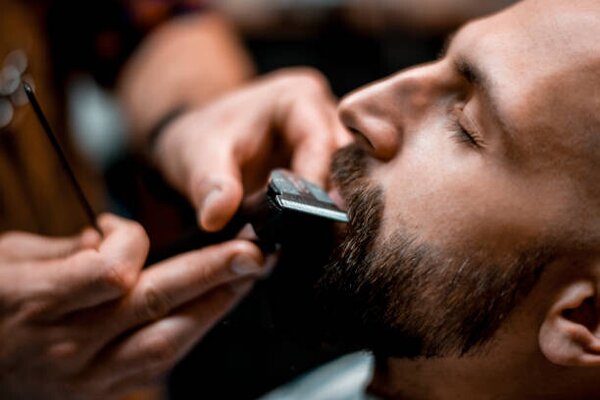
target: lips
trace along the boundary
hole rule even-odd
[[[333,234],[335,246],[336,247],[342,244],[348,232],[348,223],[337,223],[337,222],[333,224]],[[347,205],[341,194],[338,189],[334,186],[331,190],[328,191],[328,195],[336,206],[341,210],[347,212]]]
[[[341,195],[338,189],[334,187],[334,188],[329,191],[328,194],[331,199],[337,207],[344,211],[347,211],[347,205],[345,201]]]

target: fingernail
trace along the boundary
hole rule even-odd
[[[262,278],[264,279],[270,276],[273,271],[279,260],[279,254],[271,254],[265,257],[265,263],[262,269],[263,270],[262,274]]]
[[[203,201],[201,206],[199,216],[201,224],[206,224],[206,216],[207,210],[211,209],[216,201],[218,200],[221,194],[221,189],[212,189],[206,196]]]
[[[239,275],[247,275],[260,273],[262,269],[255,259],[247,255],[242,254],[234,257],[231,263],[231,270],[235,273]]]
[[[234,282],[230,284],[229,285],[230,290],[236,294],[239,295],[243,295],[249,292],[253,285],[253,281],[244,280],[242,281]]]

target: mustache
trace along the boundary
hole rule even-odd
[[[356,144],[351,144],[337,151],[333,156],[331,170],[333,183],[346,203],[349,220],[346,237],[337,252],[338,259],[343,260],[357,262],[368,257],[380,229],[383,213],[383,191],[381,187],[373,182],[369,175],[369,153]]]
[[[366,202],[365,193],[369,191],[377,191],[382,192],[378,186],[373,183],[369,176],[368,166],[370,157],[366,150],[354,143],[337,150],[333,155],[331,165],[331,180],[348,206],[348,213],[351,221],[353,215],[356,216]]]
[[[356,144],[351,144],[336,151],[332,158],[331,169],[332,175],[331,179],[335,186],[339,189],[341,194],[347,193],[357,185],[358,181],[363,181],[360,183],[365,184],[364,180],[368,179],[367,174],[368,155],[366,151]]]

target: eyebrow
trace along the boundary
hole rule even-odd
[[[458,55],[452,62],[454,69],[469,83],[481,91],[493,106],[496,105],[491,92],[493,88],[493,83],[489,76],[475,63],[463,55]],[[445,41],[442,49],[439,55],[440,60],[446,57],[450,48],[457,35],[463,29],[460,29],[448,35]],[[494,107],[494,112],[498,108]]]
[[[485,97],[490,100],[494,100],[492,95],[493,83],[487,74],[476,65],[466,58],[459,55],[453,62],[455,70],[468,82],[484,93]]]
[[[494,100],[490,93],[494,84],[489,77],[479,66],[460,54],[453,62],[454,69],[469,83],[476,87],[483,93],[488,100]],[[439,55],[440,60],[446,57],[449,50],[456,36],[460,31],[456,31],[447,36],[442,49]],[[489,103],[494,103],[493,101]]]

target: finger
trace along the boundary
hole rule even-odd
[[[123,296],[131,290],[136,282],[147,255],[149,244],[147,236],[140,224],[110,215],[104,215],[99,218],[99,225],[103,232],[104,238],[100,244],[98,250],[88,250],[77,253],[68,258],[61,260],[53,260],[51,265],[44,269],[42,289],[47,299],[46,318],[57,318],[68,313],[100,304]]]
[[[242,240],[235,240],[193,252],[184,254],[156,265],[146,270],[141,277],[138,284],[121,309],[122,310],[114,320],[118,324],[117,328],[119,332],[144,323],[162,318],[178,307],[203,295],[218,286],[245,277],[252,276],[256,277],[265,273],[269,270],[274,262],[273,258],[265,259],[257,246],[250,242]]]
[[[124,272],[128,272],[136,277],[144,263],[148,254],[149,246],[149,239],[145,231],[141,225],[133,221],[118,217],[111,214],[102,214],[98,220],[98,224],[104,235],[104,239],[99,247],[99,252],[102,257],[107,260],[109,264],[118,265],[132,266],[132,268],[125,268]],[[130,280],[135,277],[124,276],[124,280]]]
[[[223,228],[232,217],[241,203],[243,192],[240,170],[231,152],[223,148],[220,152],[210,151],[197,155],[199,162],[195,165],[191,180],[191,186],[190,190],[192,201],[197,210],[198,222],[201,227],[208,231],[217,231]]]
[[[265,261],[260,251],[252,242],[236,240],[178,256],[146,269],[129,295],[120,302],[113,302],[75,314],[71,314],[67,321],[62,321],[63,326],[67,323],[71,332],[80,332],[79,341],[86,346],[77,346],[82,349],[79,360],[88,360],[110,341],[133,328],[155,321],[169,314],[174,310],[189,302],[194,301],[219,286],[248,277],[257,277],[270,271],[275,262],[275,256],[269,256]],[[102,325],[90,332],[88,327],[98,325],[98,321],[102,321]]]
[[[335,146],[336,150],[351,144],[354,140],[352,135],[349,131],[343,124],[340,119],[338,111],[336,109],[335,114],[335,118],[334,123],[335,127]]]
[[[186,305],[172,315],[148,325],[128,336],[123,340],[101,354],[95,361],[91,363],[91,367],[80,379],[82,383],[92,382],[116,391],[144,383],[161,375],[172,368],[224,315],[232,309],[242,297],[250,291],[253,283],[248,281],[242,281],[235,284],[222,286],[214,290],[195,301]]]
[[[269,273],[277,261],[277,255],[270,255],[265,258],[255,244],[244,240],[235,240],[177,256],[155,265],[145,270],[130,294],[120,302],[107,304],[84,312],[70,318],[70,325],[74,330],[83,329],[99,320],[104,321],[101,331],[95,332],[97,344],[103,343],[135,327],[160,319],[182,305],[200,297],[216,287],[246,277],[261,277]]]
[[[255,241],[259,239],[252,225],[248,223],[249,224],[245,224],[242,228],[237,234],[235,238],[237,239],[241,239],[251,241]]]
[[[64,330],[67,325],[70,332],[78,332],[76,341],[69,340],[66,344],[59,341],[55,348],[59,355],[64,353],[63,349],[80,349],[74,359],[67,351],[67,356],[72,358],[68,364],[66,359],[61,359],[61,365],[76,370],[86,363],[108,343],[132,329],[163,318],[187,303],[196,301],[217,287],[246,278],[255,279],[265,271],[269,271],[275,260],[270,257],[263,267],[257,264],[263,260],[259,250],[250,242],[238,240],[180,256],[153,266],[145,271],[128,297],[119,303],[112,302],[77,313],[62,321],[61,328],[54,334],[64,336]],[[93,331],[88,330],[90,326],[94,327]]]
[[[336,148],[339,131],[342,127],[338,120],[333,102],[324,95],[315,96],[313,101],[295,101],[285,116],[283,127],[293,150],[291,162],[291,167],[293,171],[313,182],[324,186],[328,180],[331,157]]]
[[[94,229],[87,229],[78,235],[70,237],[63,237],[59,238],[42,236],[24,232],[10,232],[5,234],[0,237],[0,258],[12,261],[37,260],[45,260],[57,258],[63,258],[68,256],[79,250],[95,248],[100,244],[100,235]]]

